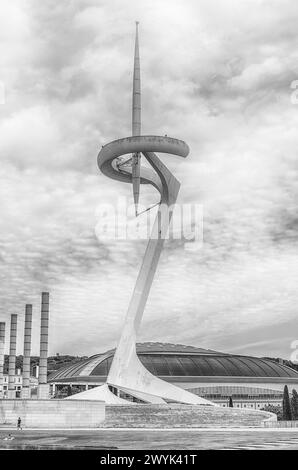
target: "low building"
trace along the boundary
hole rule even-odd
[[[16,391],[16,398],[20,398],[22,389],[23,377],[22,377],[20,369],[18,369],[16,374],[14,378],[14,387]],[[38,379],[35,377],[31,376],[30,379],[30,386],[31,392],[33,396],[37,393]],[[4,398],[7,398],[8,384],[8,374],[4,374],[3,379],[3,392]]]
[[[260,409],[267,405],[281,405],[284,385],[288,385],[290,391],[294,388],[298,389],[298,371],[269,359],[224,353],[190,346],[160,343],[137,344],[137,354],[144,366],[153,374],[164,380],[174,384],[225,407],[229,406],[230,396],[234,407]],[[115,350],[111,350],[102,354],[98,354],[60,369],[51,374],[48,379],[51,386],[52,396],[59,397],[68,396],[105,383]]]

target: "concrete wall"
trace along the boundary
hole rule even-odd
[[[221,428],[238,427],[262,427],[267,420],[276,422],[277,418],[275,414],[266,412],[246,409],[227,408],[198,405],[189,405],[173,404],[161,405],[144,404],[140,405],[106,405],[106,420],[100,427],[121,428],[198,428],[208,428],[217,427]]]
[[[286,421],[280,420],[282,421],[273,422],[275,421],[268,421],[264,422],[263,426],[267,428],[298,428],[298,421],[296,420],[290,421],[284,420]]]
[[[97,427],[105,420],[105,406],[104,402],[72,400],[21,400],[5,399],[0,401],[0,424],[10,424],[16,427],[18,416],[22,421],[22,427],[27,428],[93,428]]]

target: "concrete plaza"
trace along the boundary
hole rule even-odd
[[[61,449],[82,449],[133,450],[137,449],[144,450],[171,450],[209,450],[213,449],[224,450],[298,450],[298,428],[274,430],[270,429],[236,428],[226,430],[220,429],[187,429],[173,430],[169,429],[159,430],[108,429],[64,430],[28,430],[18,431],[14,428],[8,428],[0,427],[0,450],[11,449],[37,450],[50,449],[56,450]],[[2,440],[10,433],[15,438],[10,441]]]

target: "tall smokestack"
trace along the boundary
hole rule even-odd
[[[47,367],[48,345],[48,339],[49,317],[49,292],[42,292],[41,313],[41,325],[40,348],[39,375],[38,398],[43,399],[49,398],[49,386],[47,383]]]
[[[22,394],[21,392],[22,399],[26,399],[30,398],[30,370],[31,342],[32,320],[32,304],[26,304],[25,311],[25,317],[24,340],[23,366]]]
[[[10,341],[9,360],[8,383],[8,398],[12,398],[12,399],[16,398],[15,379],[16,352],[17,329],[17,317],[16,313],[11,315],[10,334]]]
[[[4,322],[0,322],[0,398],[1,400],[4,396],[3,387],[4,380],[3,376],[4,362],[4,357],[5,337],[5,324]]]

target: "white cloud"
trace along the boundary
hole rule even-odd
[[[186,140],[192,149],[188,160],[166,159],[182,183],[180,201],[204,203],[205,220],[204,247],[198,252],[187,252],[180,243],[167,243],[147,307],[140,339],[186,342],[218,349],[239,348],[238,338],[247,336],[247,351],[252,352],[250,344],[258,343],[258,353],[274,352],[274,339],[278,334],[278,325],[287,324],[283,329],[284,344],[279,340],[279,353],[288,354],[290,335],[296,340],[294,329],[298,268],[295,250],[297,238],[297,140],[298,108],[290,103],[290,83],[298,74],[296,46],[297,11],[292,2],[240,1],[114,1],[32,2],[1,2],[1,80],[5,85],[7,103],[0,108],[0,200],[1,320],[16,312],[23,318],[24,302],[35,303],[35,331],[38,327],[39,292],[43,289],[51,290],[51,352],[94,353],[114,345],[117,341],[144,248],[144,243],[118,242],[99,242],[95,237],[96,207],[101,201],[114,202],[117,196],[130,196],[130,188],[105,178],[96,168],[96,156],[102,144],[130,133],[130,111],[134,20],[140,20],[144,133],[168,134]]]

